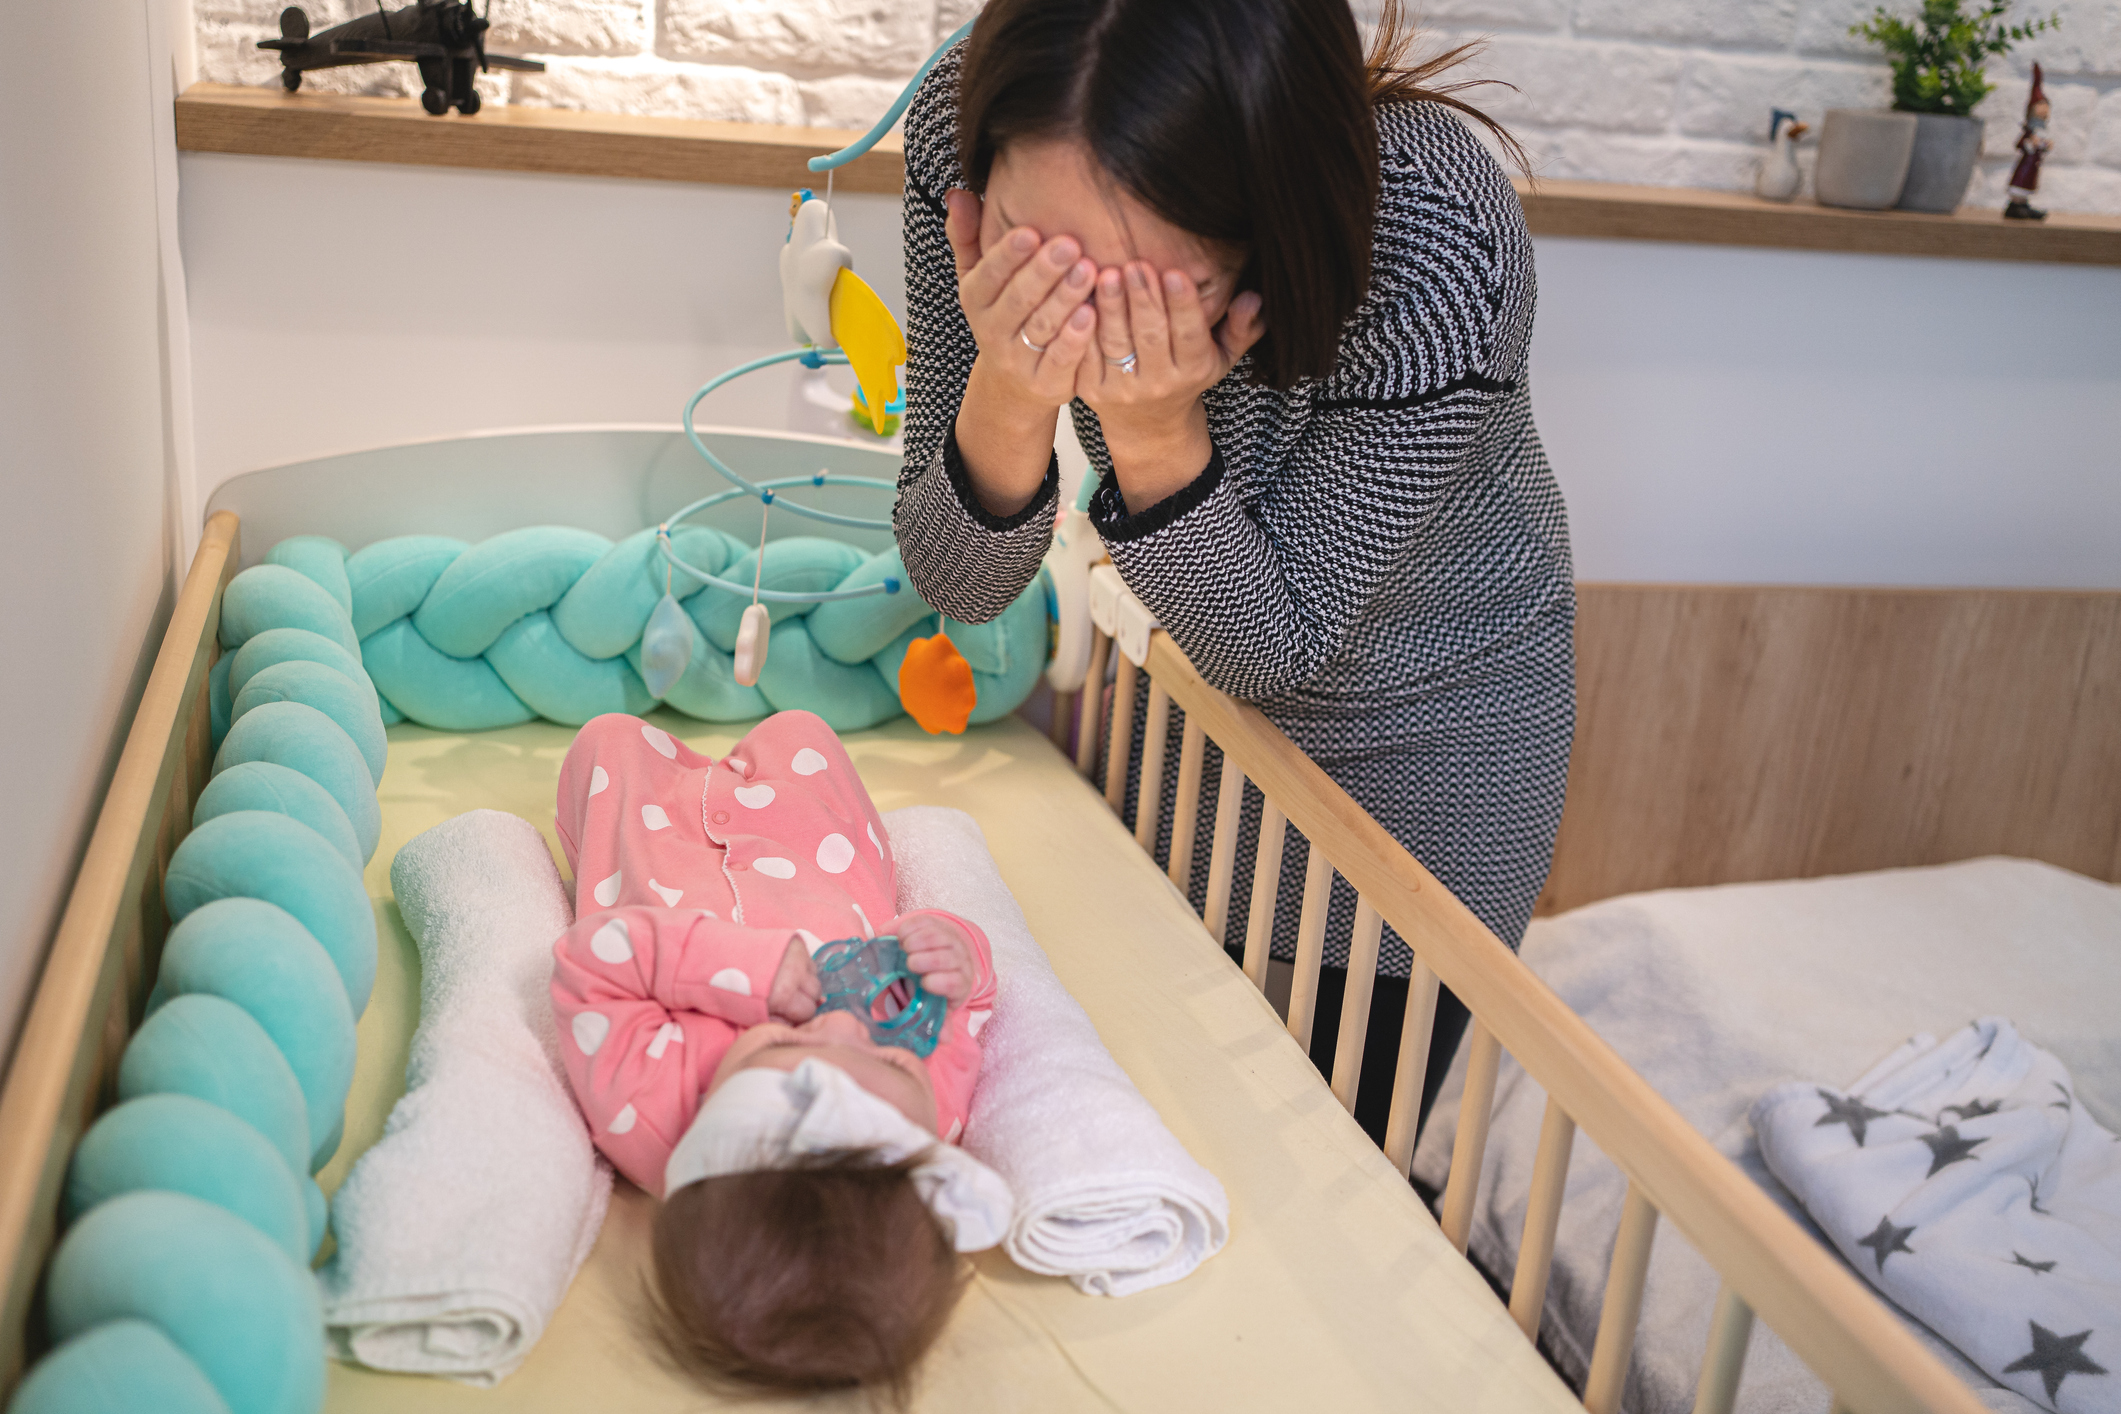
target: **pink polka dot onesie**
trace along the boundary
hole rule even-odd
[[[580,730],[562,766],[556,826],[576,880],[577,920],[556,943],[552,989],[569,1079],[599,1147],[632,1182],[659,1195],[668,1156],[699,1110],[717,1065],[741,1030],[768,1020],[767,998],[792,936],[814,951],[828,941],[895,931],[896,869],[877,813],[835,732],[814,714],[789,710],[762,721],[719,763],[638,718],[614,713],[594,719]],[[980,975],[968,1004],[951,1007],[942,1039],[925,1062],[936,1093],[939,1131],[953,1142],[961,1134],[980,1060],[977,1032],[991,1013],[996,987],[988,942],[977,926],[953,917],[972,937]]]

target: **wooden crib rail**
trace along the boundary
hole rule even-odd
[[[144,1001],[166,928],[161,885],[169,859],[188,828],[193,804],[208,779],[211,754],[208,674],[216,656],[221,593],[239,565],[237,516],[222,511],[208,521],[136,711],[74,886],[22,1026],[0,1100],[0,1268],[7,1282],[0,1312],[0,1401],[18,1380],[29,1355],[27,1332],[34,1291],[56,1233],[60,1190],[72,1148],[115,1083],[116,1065]]]
[[[1501,1053],[1505,1048],[1549,1094],[1511,1311],[1527,1335],[1536,1335],[1570,1150],[1578,1127],[1629,1177],[1629,1188],[1585,1396],[1590,1414],[1617,1411],[1632,1349],[1651,1243],[1660,1216],[1672,1222],[1724,1279],[1696,1408],[1710,1414],[1728,1410],[1755,1311],[1834,1390],[1837,1404],[1867,1414],[1980,1414],[1983,1405],[1844,1266],[1700,1135],[1406,850],[1257,710],[1206,684],[1167,633],[1156,631],[1143,667],[1118,658],[1108,727],[1096,688],[1112,647],[1101,632],[1093,642],[1093,675],[1079,703],[1078,765],[1087,775],[1096,768],[1099,734],[1106,736],[1104,794],[1116,812],[1126,799],[1135,695],[1146,675],[1150,700],[1139,781],[1138,842],[1153,850],[1171,706],[1185,714],[1179,773],[1197,801],[1202,746],[1213,740],[1225,755],[1217,799],[1204,925],[1221,942],[1227,934],[1239,800],[1247,778],[1264,794],[1259,857],[1278,859],[1285,829],[1292,825],[1310,844],[1288,1025],[1300,1045],[1309,1043],[1333,875],[1345,877],[1360,898],[1332,1089],[1353,1109],[1381,926],[1390,924],[1417,955],[1384,1148],[1397,1169],[1408,1170],[1438,985],[1448,985],[1470,1010],[1468,1079],[1441,1216],[1442,1230],[1462,1252],[1466,1248]],[[1263,986],[1280,876],[1257,870],[1242,953],[1245,974]],[[1190,871],[1192,829],[1174,832],[1174,857],[1183,836]]]

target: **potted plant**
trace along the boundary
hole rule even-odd
[[[1911,22],[1878,8],[1867,21],[1851,27],[1851,33],[1881,46],[1891,59],[1895,113],[1914,116],[1915,128],[1904,183],[1896,201],[1900,208],[1928,212],[1951,212],[1965,195],[1980,149],[1982,126],[1972,111],[1993,88],[1982,67],[1986,59],[2007,53],[2013,45],[2060,24],[2058,15],[2017,25],[2006,23],[2007,0],[1923,0],[1919,16]]]

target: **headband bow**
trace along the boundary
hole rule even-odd
[[[958,1252],[974,1252],[998,1245],[1008,1231],[1015,1207],[1009,1187],[998,1174],[957,1146],[939,1141],[887,1102],[867,1092],[840,1068],[812,1057],[788,1072],[765,1068],[741,1071],[727,1078],[707,1100],[669,1158],[664,1175],[665,1196],[704,1178],[782,1166],[797,1156],[841,1149],[869,1149],[885,1164],[919,1156],[911,1177],[923,1202],[944,1227]]]

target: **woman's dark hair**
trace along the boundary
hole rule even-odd
[[[665,1355],[680,1372],[716,1390],[793,1392],[860,1387],[904,1409],[914,1372],[955,1306],[966,1280],[966,1267],[911,1181],[918,1157],[882,1164],[867,1150],[842,1150],[813,1155],[796,1165],[714,1177],[681,1187],[662,1205],[654,1225],[650,1319]]]
[[[1372,52],[1366,60],[1348,0],[990,0],[974,25],[961,69],[958,149],[971,187],[983,193],[997,152],[1015,140],[1081,139],[1106,174],[1165,221],[1245,258],[1238,285],[1261,293],[1265,333],[1252,352],[1256,380],[1276,389],[1327,373],[1334,363],[1342,327],[1367,288],[1380,173],[1374,105],[1417,100],[1440,101],[1488,125],[1522,166],[1522,152],[1494,122],[1452,95],[1466,83],[1433,86],[1430,81],[1478,49],[1467,44],[1415,65],[1407,62],[1414,38],[1396,0],[1385,0]]]

